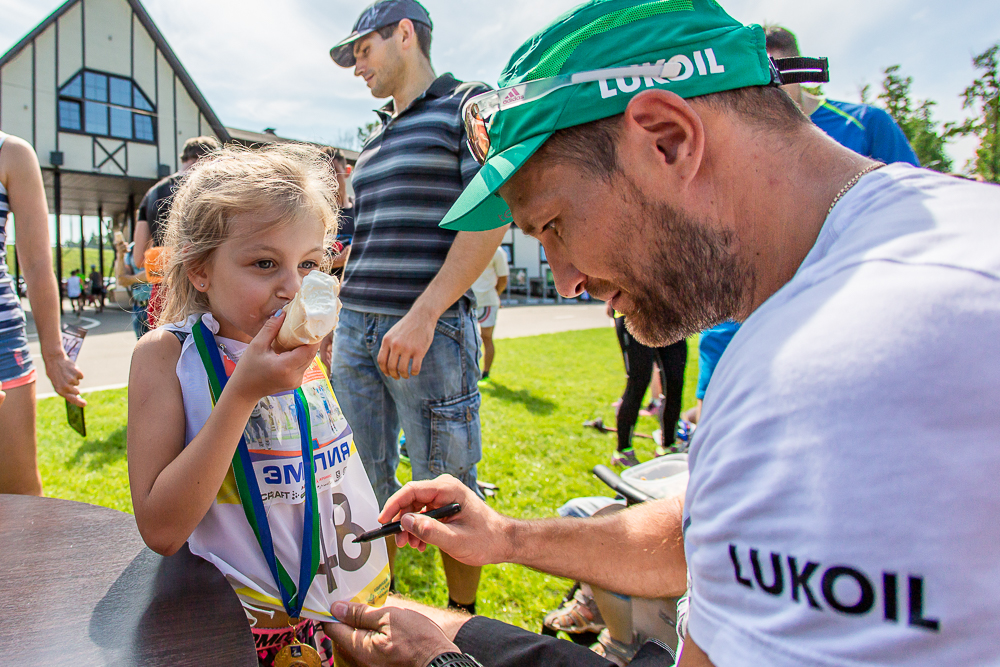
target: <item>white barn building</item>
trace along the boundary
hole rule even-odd
[[[68,0],[0,58],[0,130],[31,142],[39,156],[51,213],[58,215],[96,216],[128,221],[131,230],[137,202],[153,183],[178,169],[178,153],[187,137],[210,134],[225,142],[231,138],[142,5],[136,0]],[[57,274],[62,278],[61,253],[56,252]],[[57,224],[55,242],[59,246],[61,225]]]
[[[68,0],[0,57],[0,131],[22,137],[34,146],[42,168],[50,211],[63,221],[64,216],[79,216],[83,238],[83,216],[99,217],[102,245],[110,229],[103,223],[110,219],[122,225],[130,236],[138,203],[153,183],[179,169],[178,156],[185,140],[206,134],[222,141],[253,145],[290,141],[271,132],[260,133],[224,127],[139,0]],[[62,252],[56,252],[56,273],[62,281]],[[62,224],[56,224],[54,242],[61,248]],[[357,151],[343,150],[350,164],[357,160]],[[100,252],[102,275],[107,272]]]

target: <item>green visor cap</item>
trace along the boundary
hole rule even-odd
[[[680,71],[674,78],[628,77],[576,84],[555,90],[544,97],[495,113],[489,131],[491,146],[484,165],[443,219],[440,226],[459,231],[487,231],[513,221],[508,207],[496,192],[555,131],[623,113],[634,94],[652,88],[665,89],[687,98],[740,88],[770,84],[772,79],[763,30],[758,25],[744,26],[732,18],[713,0],[595,0],[568,12],[525,42],[511,57],[497,85],[501,88],[559,75],[616,67],[670,62],[679,63]]]

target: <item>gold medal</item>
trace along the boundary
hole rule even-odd
[[[311,646],[299,642],[297,638],[296,625],[297,619],[290,619],[291,633],[291,642],[278,651],[273,660],[273,667],[322,667],[322,661],[317,650]]]
[[[274,667],[322,667],[322,662],[319,654],[317,650],[311,646],[295,641],[281,649],[275,656],[273,662]]]

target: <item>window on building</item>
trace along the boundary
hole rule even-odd
[[[82,70],[60,88],[58,107],[59,128],[62,130],[148,143],[156,143],[156,111],[149,99],[132,79],[89,70]]]

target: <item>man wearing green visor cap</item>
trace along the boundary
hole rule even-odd
[[[631,596],[670,598],[688,589],[690,600],[680,666],[1000,665],[995,619],[1000,617],[1000,526],[1000,409],[1000,189],[900,164],[884,165],[839,146],[811,123],[778,86],[825,79],[825,61],[805,58],[771,61],[760,26],[742,26],[710,0],[603,0],[573,9],[527,41],[511,58],[496,91],[475,97],[464,107],[470,149],[485,164],[441,224],[457,230],[487,230],[510,222],[541,241],[563,296],[588,292],[623,313],[632,335],[647,345],[666,345],[730,318],[743,323],[713,375],[690,451],[687,496],[650,502],[604,518],[522,521],[501,516],[449,477],[408,484],[387,502],[381,521],[401,516],[400,545],[435,545],[468,565],[513,562]],[[345,654],[371,665],[613,665],[566,642],[536,636],[488,619],[337,603],[333,613],[346,622],[327,630]],[[673,665],[669,650],[645,644],[631,665]],[[454,502],[463,510],[445,524],[412,513]]]

